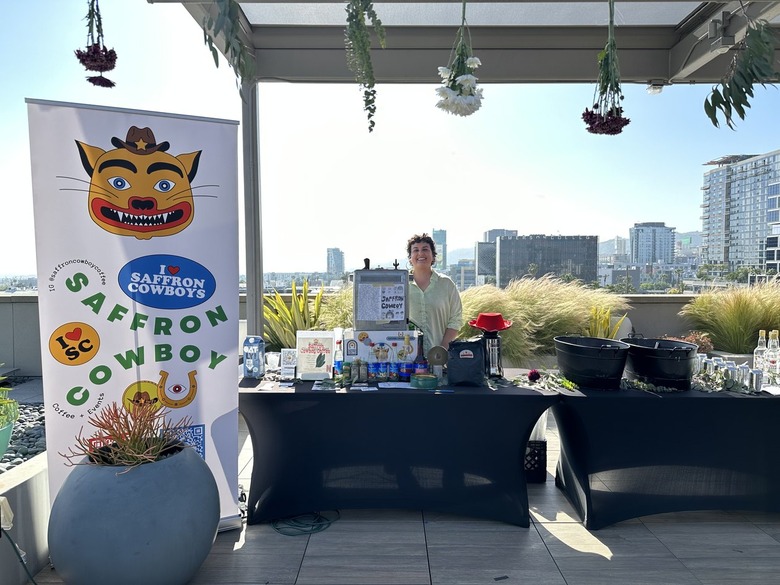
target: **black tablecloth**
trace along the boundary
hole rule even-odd
[[[597,529],[625,519],[663,512],[712,509],[742,509],[772,511],[780,509],[780,399],[768,395],[752,396],[692,391],[660,395],[637,391],[582,390],[574,393],[563,392],[561,400],[553,409],[561,439],[561,452],[556,474],[556,485],[563,489],[588,529]]]
[[[311,512],[348,508],[404,508],[433,510],[495,519],[522,526],[530,526],[523,460],[525,447],[531,431],[539,416],[559,399],[558,395],[510,386],[497,389],[457,387],[452,393],[437,394],[418,389],[382,389],[370,392],[355,390],[335,392],[311,391],[311,383],[304,383],[293,390],[240,390],[239,409],[246,420],[252,440],[254,458],[248,505],[248,522],[252,524]]]

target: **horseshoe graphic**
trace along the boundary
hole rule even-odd
[[[168,372],[164,371],[160,371],[160,380],[157,385],[159,401],[165,406],[171,408],[180,408],[186,406],[192,402],[196,395],[197,391],[196,370],[188,372],[189,387],[185,395],[185,389],[182,385],[174,384],[170,388],[166,388],[166,384],[168,377]]]

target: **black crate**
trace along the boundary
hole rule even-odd
[[[526,448],[524,460],[524,467],[526,475],[526,481],[529,483],[543,483],[546,481],[547,445],[547,441],[528,441]]]

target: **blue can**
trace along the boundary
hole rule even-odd
[[[258,379],[263,377],[265,372],[265,343],[261,336],[248,336],[243,343],[243,372],[244,378]]]

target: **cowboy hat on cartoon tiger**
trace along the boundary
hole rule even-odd
[[[89,212],[92,219],[99,227],[111,233],[145,240],[160,236],[168,236],[181,232],[194,220],[194,203],[191,184],[197,172],[201,151],[174,156],[166,152],[170,146],[168,142],[157,143],[151,128],[131,126],[124,141],[114,136],[111,141],[115,149],[106,151],[98,147],[76,141],[83,167],[90,176],[89,199]]]

